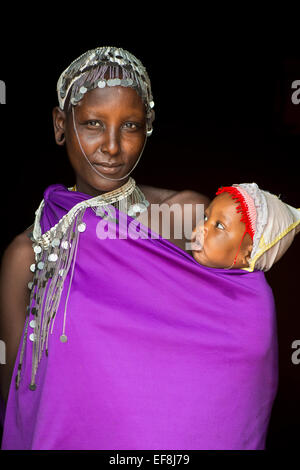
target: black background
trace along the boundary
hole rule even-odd
[[[64,149],[55,145],[52,124],[52,108],[57,105],[56,84],[59,75],[74,59],[87,50],[102,45],[115,45],[127,49],[143,61],[151,78],[156,114],[153,134],[149,140],[140,163],[132,175],[138,183],[172,189],[193,189],[212,197],[219,186],[254,181],[262,188],[281,196],[281,200],[300,208],[299,164],[300,136],[300,107],[291,102],[291,82],[300,79],[300,52],[297,48],[297,26],[289,24],[283,17],[274,25],[270,17],[259,23],[259,13],[245,27],[246,12],[229,23],[217,12],[208,18],[190,10],[188,17],[180,18],[180,10],[176,22],[171,14],[163,18],[149,8],[144,14],[139,10],[136,22],[131,14],[123,17],[123,27],[119,28],[114,21],[118,11],[104,13],[99,6],[96,19],[81,17],[80,7],[76,19],[61,21],[59,9],[49,25],[46,20],[47,14],[39,12],[36,18],[17,26],[11,20],[9,29],[1,33],[1,58],[0,79],[6,82],[6,104],[0,106],[1,166],[2,201],[1,208],[1,252],[16,235],[33,223],[34,213],[43,197],[43,192],[49,184],[62,183],[68,186],[75,183]],[[273,290],[277,306],[279,353],[279,389],[272,414],[266,447],[271,450],[296,448],[300,415],[300,367],[291,363],[292,342],[300,337],[300,327],[298,293],[298,263],[300,251],[300,239],[296,239],[283,258],[265,275]],[[91,8],[82,4],[81,10]],[[150,21],[144,24],[145,17]]]

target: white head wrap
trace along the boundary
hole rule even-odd
[[[249,264],[249,268],[242,268],[248,271],[258,270],[267,271],[282,257],[292,243],[295,236],[300,230],[300,209],[297,209],[283,202],[275,195],[267,191],[261,190],[255,182],[250,184],[234,184],[235,187],[242,187],[253,199],[257,213],[256,228],[253,240],[253,247]]]
[[[98,87],[100,88],[117,86],[130,87],[136,90],[141,97],[145,105],[147,121],[148,135],[152,133],[152,123],[154,119],[154,103],[151,88],[151,83],[146,69],[138,58],[129,52],[121,48],[109,46],[104,46],[89,50],[73,61],[61,74],[57,83],[57,90],[59,105],[63,111],[68,95],[70,94],[70,104],[74,106],[83,98],[86,92]]]

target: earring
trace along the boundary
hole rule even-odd
[[[152,135],[153,130],[152,127],[149,131],[148,129],[146,133],[148,137]]]

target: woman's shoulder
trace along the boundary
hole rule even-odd
[[[14,263],[18,264],[18,260],[22,262],[23,259],[32,260],[33,257],[32,242],[30,235],[33,229],[33,224],[31,226],[15,236],[5,249],[3,255],[2,259],[2,263],[6,261],[10,264],[14,264]]]
[[[147,185],[139,185],[140,190],[141,189],[145,196],[148,201],[152,204],[159,204],[163,202],[167,199],[179,192],[175,190],[174,190],[155,187]]]
[[[14,240],[13,240],[15,243],[28,245],[32,247],[32,242],[31,237],[32,231],[33,233],[34,224],[32,224],[22,232],[16,236]]]
[[[208,205],[210,201],[208,197],[196,191],[187,189],[188,190],[176,190],[161,188],[145,185],[139,185],[139,187],[143,192],[148,201],[153,204],[160,204],[165,202],[169,204],[172,203],[177,203],[181,204],[188,203],[196,203]]]

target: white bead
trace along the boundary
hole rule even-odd
[[[29,282],[28,285],[28,289],[30,289],[31,290],[33,286],[33,282]]]
[[[60,242],[61,241],[57,238],[54,238],[51,243],[52,248],[53,247],[55,247],[59,246]]]
[[[35,341],[35,334],[33,333],[32,332],[29,336],[30,341]]]
[[[38,254],[39,253],[42,251],[42,248],[38,245],[37,244],[34,248],[34,252]]]
[[[37,267],[40,271],[41,270],[44,268],[44,262],[40,261],[37,265]]]
[[[78,226],[78,231],[80,232],[84,232],[86,229],[86,224],[84,223],[80,223]]]
[[[64,343],[67,342],[67,336],[64,334],[63,333],[60,337],[60,341]]]
[[[31,328],[35,328],[36,325],[36,321],[35,320],[31,320],[30,322],[30,326]]]
[[[108,79],[107,81],[107,85],[110,86],[115,86],[115,79]]]
[[[51,253],[48,257],[49,262],[50,261],[53,262],[57,261],[58,257],[59,256],[55,253]]]
[[[104,88],[106,86],[106,82],[104,80],[100,80],[98,83],[98,87],[100,88]]]
[[[142,203],[138,203],[133,205],[132,210],[134,213],[139,212],[143,212],[146,208],[144,204]]]
[[[36,266],[37,265],[33,264],[30,266],[30,270],[33,272],[35,272],[35,268]]]

